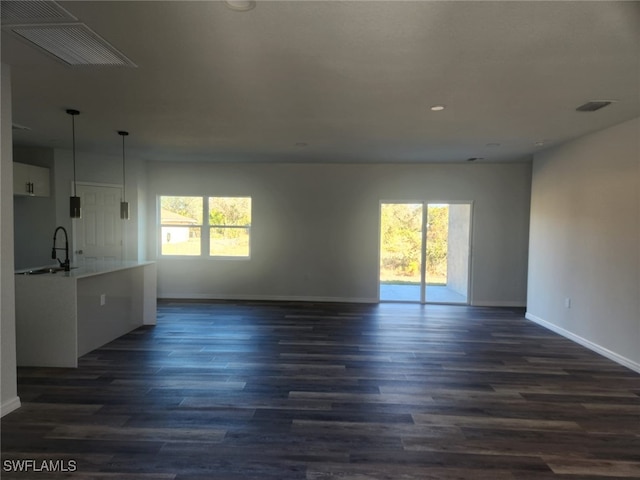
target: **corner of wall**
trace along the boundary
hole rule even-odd
[[[15,289],[14,266],[13,186],[12,123],[11,90],[11,82],[10,69],[7,65],[2,64],[0,68],[1,78],[1,101],[0,182],[0,192],[1,197],[0,208],[0,325],[1,332],[0,339],[1,370],[0,383],[0,415],[4,415],[20,407],[20,400],[17,394],[16,328],[15,321]]]

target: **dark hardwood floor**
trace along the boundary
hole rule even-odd
[[[640,376],[524,319],[522,310],[400,304],[369,305],[293,303],[163,303],[159,304],[157,326],[139,329],[81,358],[79,369],[19,368],[19,393],[24,406],[2,419],[2,478],[59,479],[337,480],[522,479],[530,480],[640,478]],[[28,472],[16,473],[17,460],[34,460]],[[67,472],[37,471],[32,466],[51,468],[52,463]]]

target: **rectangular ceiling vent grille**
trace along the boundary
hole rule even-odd
[[[65,63],[71,66],[136,66],[133,62],[84,24],[80,23],[72,24],[52,24],[16,26],[10,29],[15,34],[24,39]]]
[[[590,101],[576,108],[577,111],[584,112],[593,112],[601,109],[611,104],[611,101]]]
[[[46,0],[3,0],[0,5],[0,9],[2,25],[33,23],[38,23],[67,21],[75,21],[77,19],[54,1]]]
[[[15,131],[26,130],[30,130],[32,129],[26,126],[15,123],[13,123],[12,126],[12,130]]]

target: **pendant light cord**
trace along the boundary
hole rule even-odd
[[[73,169],[73,195],[75,198],[76,194],[76,157],[75,134],[75,116],[80,114],[79,110],[69,109],[65,112],[70,115],[72,119],[72,147]]]
[[[118,131],[118,134],[122,136],[122,173],[123,183],[122,198],[122,202],[126,202],[125,197],[126,197],[125,190],[126,183],[125,182],[125,176],[126,178],[125,171],[125,137],[129,135],[129,131]]]
[[[125,173],[125,135],[122,135],[122,162],[123,180],[122,201],[125,202],[126,200],[126,194]]]
[[[72,121],[72,142],[73,148],[72,146],[73,168],[73,174],[74,182],[73,195],[75,198],[76,194],[76,162],[75,139],[75,115],[71,113]]]

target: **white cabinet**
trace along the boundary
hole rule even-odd
[[[50,194],[50,177],[48,168],[14,162],[13,165],[14,169],[13,174],[13,179],[14,195],[22,195],[48,197]]]

